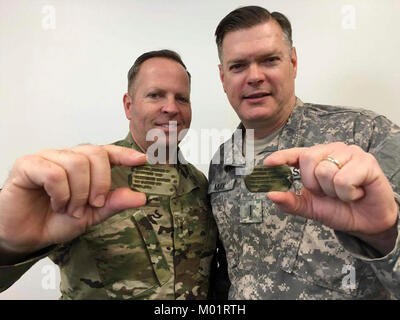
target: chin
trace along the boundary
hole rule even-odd
[[[260,110],[260,111],[248,113],[242,118],[240,118],[247,122],[257,122],[267,120],[273,117],[274,113],[271,112],[271,110]]]

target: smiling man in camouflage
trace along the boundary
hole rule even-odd
[[[228,99],[241,121],[237,131],[242,130],[244,140],[254,141],[254,154],[248,154],[236,134],[221,146],[210,165],[209,175],[211,203],[223,244],[226,250],[230,283],[229,299],[379,299],[400,298],[398,199],[400,188],[400,128],[385,118],[367,110],[303,103],[295,94],[295,81],[297,70],[297,55],[292,43],[291,25],[287,18],[278,12],[270,13],[264,8],[251,6],[237,9],[227,15],[219,24],[215,32],[220,62],[220,77]],[[298,168],[301,174],[300,192],[252,192],[246,185],[242,169],[255,165],[275,166],[284,164]],[[220,156],[224,157],[223,164],[219,163]]]
[[[190,126],[191,118],[190,89],[190,75],[178,54],[168,49],[146,53],[138,58],[128,74],[128,92],[124,96],[124,106],[130,129],[126,138],[111,145],[101,146],[84,145],[60,150],[43,150],[34,155],[24,156],[17,160],[0,194],[0,291],[4,291],[36,262],[47,255],[60,267],[62,299],[205,299],[208,293],[210,264],[216,244],[216,228],[207,197],[207,178],[190,164],[173,161],[178,159],[178,141],[170,140],[170,136],[177,137]],[[157,166],[131,167],[145,164],[146,158],[144,154],[153,142],[147,140],[146,134],[154,130],[159,133],[157,142],[159,151],[165,151],[166,161]],[[145,191],[146,195],[134,191]],[[149,185],[157,187],[148,189]]]

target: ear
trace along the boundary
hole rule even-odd
[[[297,55],[296,48],[294,47],[292,47],[291,52],[291,58],[290,56],[292,67],[293,65],[294,77],[295,79],[297,75]]]
[[[219,70],[219,74],[222,85],[225,93],[226,93],[224,82],[224,73],[222,64],[219,64],[218,66]]]
[[[129,93],[125,93],[123,97],[123,101],[125,114],[127,119],[130,120],[131,120],[132,116],[131,115],[131,109],[133,101],[132,100],[131,95],[130,97]]]

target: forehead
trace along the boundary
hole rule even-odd
[[[134,83],[134,87],[137,89],[143,88],[154,87],[174,91],[188,91],[190,87],[188,74],[182,65],[175,61],[170,59],[156,57],[158,58],[151,58],[142,63]]]
[[[272,20],[265,23],[259,24],[253,27],[230,32],[225,35],[222,44],[222,56],[224,62],[228,62],[231,60],[250,58],[254,56],[261,55],[278,51],[282,51],[287,45],[282,29],[276,21]]]

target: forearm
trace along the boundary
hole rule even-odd
[[[4,239],[3,240],[0,234],[0,266],[3,266],[12,265],[21,261],[28,255],[26,254],[13,252],[6,247]],[[0,193],[2,190],[2,188],[0,188]]]

